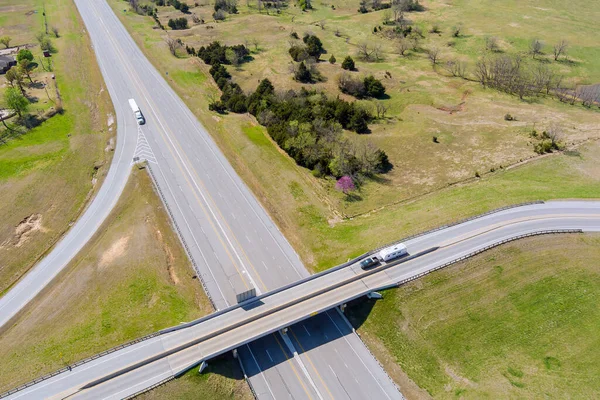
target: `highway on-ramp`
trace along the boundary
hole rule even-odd
[[[551,202],[506,210],[443,229],[406,241],[410,256],[364,272],[357,263],[338,268],[264,295],[243,307],[235,307],[193,323],[174,329],[80,365],[14,394],[8,398],[36,398],[40,395],[75,398],[118,398],[126,396],[187,369],[201,360],[206,360],[288,326],[295,326],[311,316],[383,287],[410,279],[490,246],[525,235],[558,230],[580,230],[586,232],[600,232],[600,202]]]

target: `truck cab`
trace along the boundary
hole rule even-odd
[[[135,101],[134,99],[129,99],[129,104],[133,112],[135,117],[138,124],[138,125],[142,125],[145,124],[145,119],[139,107]]]
[[[138,125],[144,125],[145,123],[145,119],[143,115],[139,109],[138,111],[134,112],[135,117],[137,121]]]

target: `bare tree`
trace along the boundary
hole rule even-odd
[[[336,37],[340,37],[341,35],[339,28],[336,28],[334,32],[334,34]]]
[[[405,9],[404,5],[400,3],[397,3],[392,6],[393,20],[396,23],[401,21],[404,19],[404,15]]]
[[[390,23],[392,16],[391,10],[387,9],[385,10],[384,10],[382,19],[384,25],[388,25]]]
[[[577,96],[580,100],[583,106],[588,108],[596,104],[600,104],[600,83],[595,85],[587,85],[579,87],[576,92]]]
[[[543,47],[543,43],[541,40],[537,39],[533,39],[531,43],[530,44],[530,52],[534,58],[538,55],[542,54]]]
[[[318,25],[322,28],[320,29],[324,30],[326,25],[326,20],[322,19],[324,20],[320,20],[318,23]]]
[[[560,42],[556,44],[553,48],[554,60],[557,61],[560,56],[567,53],[566,52],[567,50],[568,44],[565,40],[561,40]]]
[[[375,103],[375,108],[377,116],[377,118],[385,119],[385,115],[389,109],[389,107],[382,102],[380,101],[376,102]]]
[[[463,29],[462,24],[459,23],[459,24],[453,27],[452,32],[452,36],[457,38],[460,37],[462,30]]]
[[[358,53],[359,57],[366,61],[371,61],[373,56],[373,51],[372,49],[367,42],[363,42],[358,44]]]
[[[434,69],[439,60],[440,53],[440,49],[436,46],[432,46],[426,50],[427,54],[428,57]]]
[[[180,44],[177,40],[170,37],[167,37],[165,40],[169,49],[170,53],[174,56],[177,56],[177,52],[180,46]]]
[[[419,49],[420,41],[420,37],[416,35],[412,35],[410,39],[413,51],[417,51]]]
[[[253,46],[254,44],[255,50],[256,51],[260,50],[259,49],[259,42],[257,38],[253,38],[252,41]]]
[[[409,41],[409,40],[405,38],[401,38],[398,42],[397,47],[398,51],[401,56],[405,56],[407,51],[412,47],[412,45]]]
[[[55,26],[54,25],[51,29],[53,34],[54,34],[55,38],[59,38],[59,29]]]
[[[374,10],[378,10],[381,6],[382,1],[380,0],[372,0],[372,7]]]
[[[444,68],[445,69],[455,77],[460,77],[465,78],[466,76],[466,63],[462,61],[458,60],[450,60],[445,63]]]
[[[563,128],[559,125],[555,123],[553,123],[553,124],[549,126],[545,132],[546,132],[546,136],[551,140],[552,146],[552,147],[557,148],[559,147],[559,143],[562,139],[564,135],[564,133]]]
[[[372,54],[373,58],[377,61],[380,61],[382,58],[382,54],[381,45],[377,44],[378,45],[373,46],[372,50]]]
[[[492,37],[486,37],[485,40],[485,44],[486,50],[493,52],[499,52],[500,48],[498,42],[498,38],[494,36],[490,36]]]

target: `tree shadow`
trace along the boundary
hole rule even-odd
[[[351,192],[346,194],[345,201],[351,203],[362,201],[364,199],[359,194]]]

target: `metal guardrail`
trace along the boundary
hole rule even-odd
[[[43,381],[70,370],[74,368],[94,360],[114,352],[138,343],[160,335],[160,333],[157,332],[150,334],[134,340],[120,345],[104,351],[79,361],[68,366],[45,375],[1,394],[0,393],[0,398],[6,397]]]
[[[440,270],[454,264],[467,259],[501,245],[514,241],[529,237],[551,234],[583,233],[583,230],[579,229],[559,229],[557,230],[548,230],[538,231],[520,235],[506,239],[500,241],[492,244],[451,261],[448,262],[432,269],[399,281],[396,285],[399,286],[415,280],[433,272]]]
[[[210,302],[214,310],[218,310],[208,290],[205,282],[202,276],[187,244],[175,219],[171,209],[167,202],[165,197],[152,170],[150,163],[146,163],[147,169],[157,191],[174,227],[187,255],[191,262],[195,271]]]
[[[374,254],[384,248],[408,241],[429,234],[458,225],[474,220],[507,210],[526,206],[540,204],[544,204],[544,201],[531,201],[502,207],[480,214],[466,218],[444,225],[425,231],[409,236],[397,241],[391,242],[368,252],[366,255]]]

